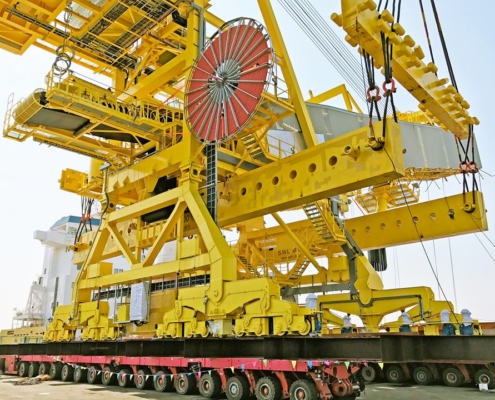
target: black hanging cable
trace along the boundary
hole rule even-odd
[[[376,84],[375,77],[375,69],[374,58],[369,55],[364,49],[361,49],[362,54],[364,61],[365,68],[368,84],[368,88],[366,91],[366,97],[367,101],[370,105],[369,110],[369,127],[372,127],[372,121],[374,110],[376,110],[377,117],[380,122],[381,119],[380,111],[378,107],[378,103],[381,98],[379,88]]]
[[[429,33],[426,17],[426,15],[424,11],[423,2],[422,0],[419,0],[420,7],[424,26],[428,45],[431,59],[432,63],[435,63],[433,51]],[[434,75],[437,75],[436,71]]]
[[[384,139],[386,135],[386,127],[387,115],[389,104],[392,110],[392,115],[396,124],[398,121],[397,114],[393,98],[393,94],[396,92],[395,81],[393,78],[393,42],[391,42],[389,37],[383,32],[380,33],[381,38],[384,64],[384,72],[385,80],[382,87],[385,100],[383,120],[383,126],[382,139]],[[392,7],[392,16],[394,20],[391,24],[391,30],[393,34],[395,31],[394,24],[400,21],[401,0],[396,3],[396,0],[393,0]],[[388,4],[388,0],[387,0],[383,9],[387,9]],[[384,148],[383,147],[384,142],[382,141],[381,145],[378,149]],[[377,17],[381,19],[381,14]],[[396,11],[397,13],[397,19],[396,16]]]
[[[424,244],[423,237],[420,232],[416,223],[413,223],[419,242],[427,259],[428,263],[440,290],[444,298],[444,299],[448,299],[441,284],[437,273],[436,273],[432,262]],[[412,221],[414,218],[413,214],[410,208],[409,202],[404,192],[404,190],[401,185],[400,188],[405,200],[405,204],[409,214]],[[390,155],[385,148],[384,150],[387,156],[391,163],[397,177],[397,181],[401,179],[398,173],[394,162]],[[447,302],[449,308],[452,313],[455,320],[458,325],[459,321],[455,313],[455,311],[450,302]]]
[[[447,66],[452,84],[457,91],[458,89],[452,65],[446,44],[445,38],[443,32],[440,21],[435,2],[435,0],[431,0],[431,4],[439,35]]]
[[[75,235],[74,241],[74,245],[77,245],[83,233],[86,233],[93,230],[92,225],[91,218],[92,208],[94,201],[94,199],[83,197],[81,197],[81,218],[77,229]],[[89,224],[89,231],[88,228],[88,222]]]

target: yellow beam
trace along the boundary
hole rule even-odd
[[[220,18],[210,12],[206,10],[204,12],[204,16],[205,20],[216,28],[220,28],[225,22]]]
[[[107,228],[110,232],[115,240],[115,242],[119,248],[122,253],[125,257],[130,265],[132,266],[138,263],[138,261],[132,251],[127,244],[116,226],[117,225],[113,225],[107,224]]]
[[[245,173],[229,180],[227,187],[229,200],[218,200],[218,222],[220,226],[228,225],[299,206],[310,202],[400,178],[404,173],[402,149],[399,126],[388,120],[385,146],[385,150],[374,151],[368,146],[369,128],[365,127],[314,147],[305,150],[292,156]],[[344,155],[347,148],[359,150],[357,159]],[[373,129],[378,132],[382,131],[382,122],[377,122]],[[219,192],[226,192],[222,187]]]
[[[415,204],[408,207],[401,207],[382,212],[354,218],[346,219],[346,227],[363,251],[418,242],[420,237],[424,241],[489,230],[482,192],[475,192],[476,209],[470,214],[463,211],[465,197],[461,194]],[[247,241],[258,241],[274,237],[277,244],[277,250],[287,254],[292,247],[282,227],[273,227],[263,230],[256,230],[244,233]],[[312,224],[308,219],[287,224],[289,229],[300,238],[308,229],[312,229]],[[471,195],[467,195],[467,199],[471,200]],[[450,210],[454,212],[452,219]],[[416,218],[414,223],[411,215]]]
[[[463,211],[464,202],[462,194],[416,204],[369,215],[347,219],[346,227],[363,251],[418,242],[420,237],[425,241],[489,230],[484,207],[484,202],[482,193],[476,191],[475,195],[477,207],[473,213],[469,214]],[[292,258],[293,243],[282,227],[278,226],[266,229],[257,229],[241,233],[240,242],[246,240],[248,245],[253,243],[257,246],[261,242],[271,238],[277,245],[276,252],[273,256],[273,262],[285,262],[296,259],[296,255]],[[312,237],[317,235],[309,219],[287,224],[289,229],[307,246]],[[184,230],[184,235],[189,236],[198,232],[198,228],[192,218],[186,217],[187,223]],[[331,244],[318,243],[318,248],[331,253],[342,251],[340,247]],[[112,257],[117,255],[118,247],[115,245],[105,248],[104,258]],[[75,253],[75,263],[81,263],[85,258],[87,250]],[[311,277],[301,277],[301,283],[327,283],[327,281],[318,281]],[[93,240],[94,232],[83,236],[83,242],[88,242]],[[126,241],[135,243],[134,230]],[[450,209],[454,210],[454,219],[450,218],[449,213]],[[410,214],[417,217],[417,223],[413,222]],[[419,237],[415,227],[418,227]]]
[[[142,263],[143,267],[148,267],[152,265],[162,248],[169,238],[170,234],[175,227],[176,224],[183,215],[184,210],[187,208],[187,204],[185,203],[183,198],[179,198],[173,211],[167,220],[162,229],[162,230],[155,240],[148,253]]]
[[[386,10],[382,12],[380,18],[376,10],[377,6],[373,0],[341,0],[342,11],[341,15],[334,13],[331,18],[337,25],[343,27],[347,34],[346,40],[354,47],[359,45],[374,58],[376,68],[381,68],[384,64],[384,60],[381,36],[382,31],[393,44],[392,65],[394,78],[420,102],[419,108],[432,114],[433,119],[445,130],[451,131],[454,135],[461,139],[467,139],[469,124],[479,124],[478,119],[469,115],[468,111],[469,105],[453,86],[446,86],[448,80],[438,78],[435,74],[439,68],[433,63],[426,64],[422,61],[424,54],[420,46],[408,35],[400,24],[394,23],[394,33],[390,24],[394,22],[393,16]]]
[[[318,141],[301,91],[286,47],[273,10],[270,0],[258,0],[259,7],[264,19],[265,25],[270,35],[277,57],[281,58],[280,68],[283,74],[284,79],[286,83],[291,102],[295,109],[300,128],[306,144],[307,148],[318,145]]]
[[[342,95],[348,111],[353,111],[353,105],[358,113],[363,114],[362,110],[360,108],[355,100],[352,96],[347,90],[345,84],[343,84],[322,93],[314,97],[310,90],[310,98],[305,102],[313,104],[320,104],[337,96]]]
[[[190,271],[209,266],[210,260],[207,253],[199,256],[153,265],[147,268],[140,268],[122,272],[118,274],[107,275],[94,278],[87,278],[79,280],[78,289],[84,289],[91,290],[108,287],[123,283],[131,283],[170,276],[175,276],[176,272]],[[198,274],[203,274],[203,271],[198,271]]]
[[[182,75],[186,59],[184,52],[183,54],[177,56],[151,74],[142,79],[136,84],[129,87],[126,92],[121,94],[118,98],[121,102],[133,97],[140,99],[145,97],[174,78],[175,80],[178,76]]]
[[[307,249],[294,233],[290,229],[280,216],[276,213],[272,213],[271,215],[299,249],[311,263],[314,267],[320,270],[321,268],[317,261],[314,257]]]

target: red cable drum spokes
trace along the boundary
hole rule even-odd
[[[217,31],[206,45],[205,49],[193,66],[188,82],[185,95],[186,119],[189,130],[200,140],[207,142],[224,141],[238,133],[248,124],[260,103],[264,92],[272,76],[272,49],[269,37],[263,25],[254,20],[245,18],[240,18],[227,23]]]

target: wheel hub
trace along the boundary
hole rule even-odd
[[[299,389],[296,389],[296,396],[297,398],[303,400],[301,399],[306,399],[307,395],[305,390],[301,388],[297,388]]]
[[[230,393],[233,395],[237,395],[237,394],[239,391],[239,389],[236,384],[231,384],[229,388]]]

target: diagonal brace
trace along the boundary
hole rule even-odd
[[[123,237],[117,228],[116,224],[114,225],[108,224],[107,228],[112,235],[115,239],[118,247],[126,258],[131,266],[137,265],[138,261],[134,254],[125,241]]]
[[[160,233],[155,240],[154,243],[143,261],[142,266],[147,267],[153,265],[155,260],[168,238],[172,230],[176,225],[179,220],[183,215],[184,212],[187,207],[187,204],[184,200],[184,198],[180,197],[175,207],[171,214],[167,220]]]

